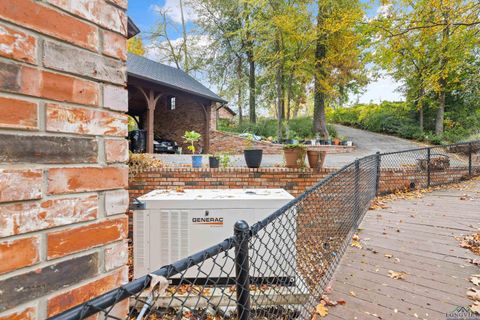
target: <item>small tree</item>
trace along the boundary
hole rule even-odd
[[[196,149],[195,147],[195,143],[199,141],[201,139],[202,135],[199,133],[195,131],[185,131],[183,138],[186,143],[190,143],[190,144],[187,148],[188,150],[192,152],[192,154],[195,154]]]

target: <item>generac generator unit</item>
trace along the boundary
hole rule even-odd
[[[134,268],[135,279],[218,243],[233,235],[234,224],[240,220],[246,220],[250,226],[265,218],[295,198],[283,189],[202,189],[200,190],[185,190],[181,192],[170,190],[156,190],[138,198],[142,209],[134,210],[133,222]],[[221,255],[216,259],[225,259],[222,269],[227,270],[234,269],[233,262],[233,251],[229,256]],[[208,277],[222,277],[220,268],[203,264],[202,270],[212,270]],[[285,275],[290,277],[294,267],[291,263],[280,268]],[[195,267],[182,276],[187,277],[198,277],[198,271]],[[269,271],[264,270],[268,264],[264,261],[262,266],[252,269],[264,273]],[[269,249],[264,245],[259,250],[264,251]],[[283,276],[279,274],[274,275],[262,274],[262,276]],[[267,230],[271,233],[276,230]]]

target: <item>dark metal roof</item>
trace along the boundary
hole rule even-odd
[[[130,17],[128,17],[127,28],[127,38],[129,39],[133,37],[139,33],[140,33],[140,29],[138,28]]]
[[[175,89],[189,93],[198,96],[203,97],[216,102],[226,103],[227,101],[221,98],[182,70],[159,63],[154,61],[128,52],[127,65],[127,74],[130,76],[156,83]]]

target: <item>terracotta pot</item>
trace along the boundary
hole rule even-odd
[[[333,140],[334,145],[340,145],[341,141],[340,139],[336,138]]]
[[[309,150],[308,152],[307,150],[307,156],[310,168],[316,169],[320,169],[323,168],[326,156],[326,151]]]
[[[302,167],[304,163],[304,159],[301,159],[302,155],[305,157],[305,151],[299,148],[294,148],[292,149],[284,149],[285,162],[287,163],[284,165],[288,168],[298,168]]]

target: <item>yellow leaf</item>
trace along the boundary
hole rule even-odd
[[[317,305],[316,310],[317,314],[318,314],[322,317],[324,317],[328,315],[328,310],[324,304],[322,303],[321,303]]]

